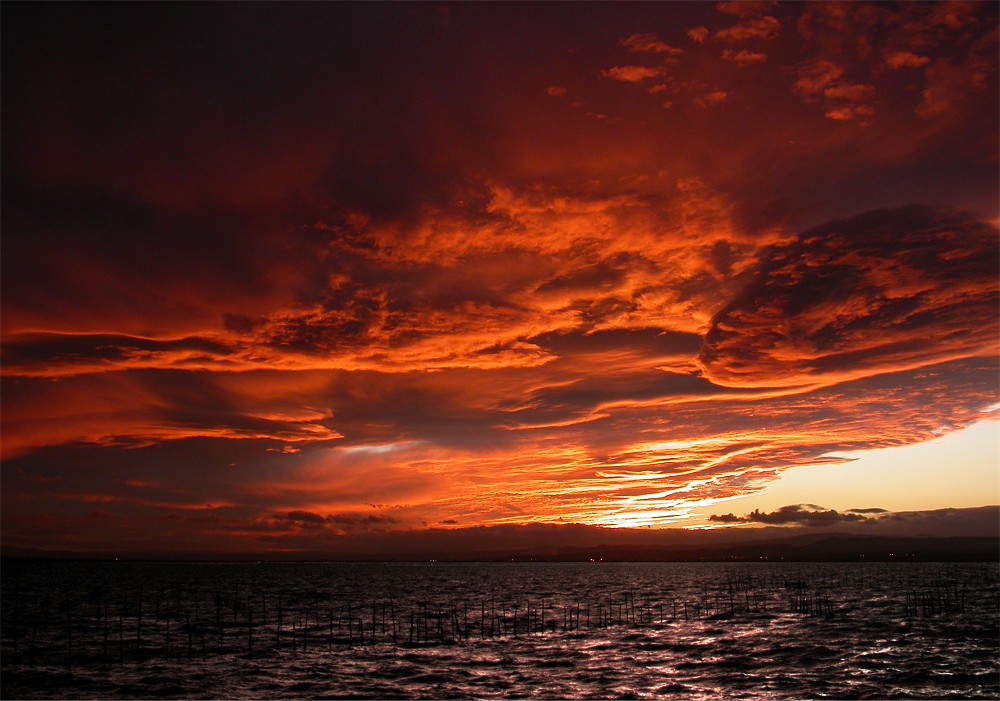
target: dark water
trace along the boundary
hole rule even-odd
[[[513,564],[89,563],[5,561],[2,572],[2,698],[722,698],[1000,698],[1000,567],[996,564],[823,564],[537,563]]]

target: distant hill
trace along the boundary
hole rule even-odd
[[[619,529],[577,524],[539,524],[483,526],[371,532],[323,544],[324,549],[299,549],[277,552],[249,549],[242,552],[214,552],[137,548],[124,551],[100,551],[82,552],[16,549],[8,546],[0,546],[0,556],[46,558],[254,561],[261,560],[358,561],[500,561],[521,560],[584,561],[746,561],[769,560],[802,561],[1000,561],[1000,506],[890,513],[859,523],[840,523],[822,528],[798,525],[737,527],[702,530],[664,529]]]

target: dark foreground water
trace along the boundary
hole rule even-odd
[[[5,561],[2,572],[2,661],[0,698],[597,698],[1000,698],[1000,572],[997,564],[773,564],[587,563],[582,564],[94,563]]]

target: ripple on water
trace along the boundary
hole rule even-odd
[[[183,592],[192,580],[202,582],[202,614],[211,590],[225,591],[237,580],[244,594],[253,586],[267,591],[270,602],[281,592],[286,624],[318,608],[321,622],[340,596],[376,596],[395,590],[396,611],[411,612],[398,592],[405,591],[444,607],[457,590],[483,596],[489,611],[491,593],[546,591],[546,606],[561,621],[561,597],[620,599],[621,591],[664,592],[663,601],[679,600],[737,572],[753,577],[772,577],[767,614],[727,612],[713,620],[684,620],[481,639],[448,645],[393,646],[391,642],[327,648],[322,629],[313,628],[323,645],[276,650],[255,635],[253,656],[238,654],[235,636],[227,654],[218,654],[209,640],[207,661],[200,661],[200,640],[195,639],[196,660],[161,657],[164,621],[143,622],[144,641],[149,633],[145,662],[99,663],[100,638],[86,646],[85,636],[103,634],[91,621],[76,631],[77,657],[94,656],[94,664],[63,665],[65,642],[51,630],[56,652],[36,665],[10,663],[9,635],[6,626],[0,680],[3,698],[529,698],[797,698],[1000,698],[1000,660],[997,655],[998,569],[995,565],[960,567],[960,576],[982,588],[966,613],[906,619],[899,614],[904,597],[891,586],[910,577],[955,576],[939,567],[764,566],[739,569],[720,565],[610,565],[602,568],[567,566],[306,565],[258,569],[174,564],[172,569],[149,565],[128,565],[130,575],[143,578]],[[838,600],[833,621],[783,611],[784,581],[808,581],[811,576],[825,578],[824,591]],[[111,586],[99,567],[73,565],[67,587],[97,578]],[[298,591],[305,606],[293,614]],[[470,611],[480,611],[479,599],[471,600]]]

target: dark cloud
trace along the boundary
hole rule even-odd
[[[878,520],[879,527],[889,532],[943,537],[970,534],[995,536],[1000,535],[1000,509],[996,506],[985,506],[977,508],[950,508],[920,511],[906,511],[888,514]]]
[[[976,508],[894,512],[879,508],[850,509],[842,512],[810,504],[786,505],[770,513],[755,510],[743,516],[731,514],[710,515],[709,521],[725,524],[756,524],[778,526],[824,527],[863,525],[863,533],[873,535],[877,534],[954,536],[959,534],[996,535],[1000,530],[1000,523],[996,519],[998,506]]]
[[[3,347],[4,374],[8,376],[57,376],[62,373],[98,372],[104,370],[119,369],[123,366],[142,366],[145,362],[157,367],[172,366],[179,368],[225,363],[234,352],[234,348],[217,340],[195,337],[160,340],[116,334],[22,334],[8,340]]]
[[[343,513],[323,515],[305,510],[294,510],[279,516],[278,520],[287,522],[312,529],[318,527],[322,529],[331,528],[342,535],[351,532],[379,531],[384,530],[398,523],[397,519],[388,514],[356,513]],[[271,530],[278,531],[282,530],[281,525],[265,524],[265,530]]]
[[[211,328],[218,323],[220,309],[237,313],[257,313],[263,308],[294,296],[296,287],[311,276],[316,266],[313,256],[302,255],[306,242],[283,240],[272,218],[250,218],[240,215],[177,213],[112,193],[81,192],[74,188],[26,188],[16,179],[7,194],[4,221],[15,233],[4,239],[3,282],[5,316],[21,328],[97,334],[115,332],[137,336],[190,336],[193,330]]]
[[[551,332],[527,339],[561,357],[565,357],[612,352],[632,352],[645,357],[691,356],[699,351],[702,339],[699,334],[675,332],[656,328],[596,330],[584,333],[576,332]]]
[[[278,442],[277,448],[289,443],[338,441],[342,436],[330,427],[331,415],[328,402],[309,405],[282,395],[262,396],[253,376],[201,371],[136,370],[74,376],[54,380],[46,377],[3,377],[2,384],[6,411],[3,418],[4,431],[10,433],[3,446],[5,458],[42,447],[81,442],[109,446],[137,446],[198,437],[232,440],[268,440]],[[279,383],[288,389],[314,387],[316,380],[306,375],[291,375]]]
[[[740,517],[733,514],[713,515],[709,516],[710,521],[729,524],[746,523],[754,523],[774,525],[831,526],[843,523],[854,523],[864,521],[867,517],[855,511],[841,513],[835,510],[827,509],[814,505],[790,505],[782,507],[772,513],[764,513],[756,509],[745,516]]]
[[[383,527],[389,524],[397,523],[397,519],[390,515],[386,514],[370,514],[342,513],[328,515],[325,520],[329,523],[342,527],[360,527],[364,528]]]
[[[515,419],[528,423],[563,420],[570,417],[586,415],[606,404],[622,403],[626,405],[659,399],[686,397],[708,397],[726,391],[713,385],[702,377],[668,372],[655,368],[648,368],[640,370],[608,372],[562,382],[558,386],[539,389],[521,400],[531,408],[514,414]],[[573,376],[568,374],[566,380]]]
[[[623,265],[616,266],[613,261],[608,260],[591,266],[579,268],[567,275],[562,275],[547,281],[537,288],[536,293],[543,294],[554,292],[564,292],[590,295],[596,289],[617,287],[624,280],[628,269]]]
[[[322,516],[318,514],[306,511],[298,510],[288,512],[282,518],[292,522],[322,524],[326,522],[326,519]]]
[[[684,53],[683,50],[669,45],[661,41],[653,34],[634,34],[621,41],[623,46],[627,47],[631,52],[641,53],[664,54],[668,56],[676,56]]]
[[[708,377],[720,384],[742,386],[822,383],[850,376],[923,365],[947,359],[992,354],[997,334],[997,228],[968,214],[941,211],[918,205],[902,209],[871,212],[848,220],[836,221],[805,232],[790,243],[770,248],[762,258],[754,281],[715,316],[699,357]]]

